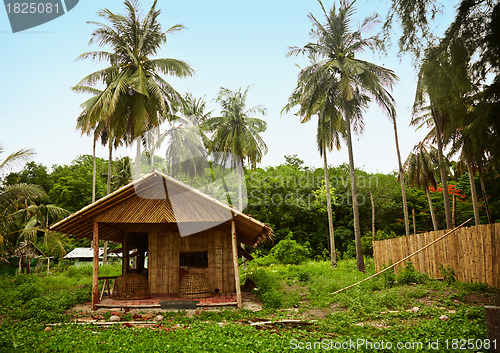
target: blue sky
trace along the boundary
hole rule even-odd
[[[284,155],[296,154],[309,166],[321,166],[322,162],[317,151],[315,138],[316,121],[301,125],[296,117],[280,113],[295,85],[299,69],[297,65],[303,66],[308,63],[300,58],[286,58],[288,46],[302,46],[308,42],[311,25],[306,15],[311,12],[321,18],[321,10],[316,0],[255,0],[251,2],[221,0],[213,1],[194,0],[190,1],[159,1],[158,7],[162,10],[160,21],[164,29],[179,23],[187,28],[171,36],[157,57],[170,57],[187,61],[196,72],[192,78],[168,79],[179,92],[190,92],[197,97],[205,96],[210,110],[219,111],[214,100],[221,86],[234,90],[252,85],[248,98],[248,106],[262,105],[268,109],[265,118],[269,129],[262,135],[270,150],[260,165],[267,166],[284,163]],[[2,50],[0,65],[3,69],[0,90],[0,144],[5,150],[3,156],[21,148],[33,148],[37,153],[33,160],[44,165],[67,164],[80,154],[91,153],[91,139],[75,130],[76,119],[80,111],[80,105],[87,97],[70,90],[81,78],[105,65],[88,61],[74,61],[83,52],[99,49],[88,44],[94,26],[85,22],[98,19],[97,11],[105,7],[115,12],[124,12],[123,2],[114,0],[91,1],[81,0],[75,8],[63,16],[35,28],[12,34],[4,7],[0,9],[0,42]],[[390,172],[396,169],[397,163],[392,125],[380,109],[373,104],[364,115],[365,132],[354,139],[354,156],[356,165],[370,172]],[[361,57],[393,70],[401,79],[392,92],[397,104],[399,136],[402,158],[406,158],[414,145],[425,135],[425,131],[415,131],[409,124],[416,83],[416,71],[409,56],[398,57],[394,46],[387,56],[364,53]],[[357,0],[356,23],[376,11],[385,16],[389,1]],[[348,161],[347,150],[344,144],[341,150],[328,154],[329,163],[335,165]],[[438,23],[446,27],[455,14],[452,8],[440,16]],[[141,1],[141,8],[147,12],[153,1]],[[108,152],[103,148],[98,151],[99,156],[106,158]],[[324,0],[325,6],[330,7],[334,2]],[[119,151],[118,155],[125,155],[127,151]]]

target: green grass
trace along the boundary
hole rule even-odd
[[[258,266],[251,264],[243,277],[253,279],[257,286],[255,291],[264,303],[264,310],[256,312],[245,310],[204,311],[189,318],[184,311],[164,313],[165,318],[157,328],[83,326],[71,324],[51,326],[51,330],[44,331],[49,323],[68,322],[72,317],[64,312],[72,306],[90,299],[91,272],[85,267],[71,267],[49,276],[25,275],[0,277],[0,352],[106,352],[110,351],[193,352],[275,352],[291,351],[295,344],[344,344],[350,340],[361,344],[358,349],[341,351],[374,351],[365,342],[378,343],[382,342],[423,344],[419,351],[437,352],[458,351],[451,347],[451,339],[470,339],[483,341],[487,338],[483,308],[485,303],[498,304],[499,291],[481,284],[449,283],[433,281],[411,270],[394,277],[401,280],[418,277],[421,283],[408,285],[392,282],[381,276],[336,295],[332,292],[358,281],[373,273],[373,262],[367,258],[367,274],[356,272],[354,260],[341,260],[337,269],[332,270],[327,262],[309,262],[299,265],[278,265]],[[281,326],[266,331],[248,325],[248,321],[273,320],[289,318],[303,319],[305,316],[315,320],[312,326],[293,328]],[[100,271],[109,275],[119,272],[119,266],[109,266]],[[438,320],[443,313],[449,316],[449,321]],[[420,309],[417,313],[406,311],[415,306]],[[439,349],[430,348],[429,344],[438,342]],[[377,351],[406,351],[394,348]]]

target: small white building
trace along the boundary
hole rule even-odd
[[[80,265],[87,264],[91,265],[93,257],[93,249],[89,247],[90,248],[76,248],[67,254],[64,258],[74,260],[74,265],[78,266]],[[108,259],[112,261],[118,258],[121,263],[121,258],[116,254],[108,250]],[[99,264],[102,265],[104,248],[99,248]]]

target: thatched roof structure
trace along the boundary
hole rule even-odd
[[[182,236],[198,233],[206,229],[223,224],[229,224],[233,217],[236,223],[239,242],[249,245],[255,245],[272,237],[272,229],[263,223],[169,176],[158,171],[153,171],[76,212],[50,227],[51,230],[73,235],[77,237],[92,239],[93,222],[99,222],[99,239],[122,243],[122,233],[133,228],[135,232],[147,231],[149,224],[167,224],[178,229]]]

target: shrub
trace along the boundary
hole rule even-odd
[[[305,261],[309,258],[310,252],[309,248],[306,246],[298,244],[295,240],[288,238],[282,240],[271,249],[270,254],[272,256],[281,263],[286,264],[299,264]]]
[[[413,283],[421,284],[427,282],[429,278],[427,274],[423,274],[418,272],[410,261],[405,265],[404,269],[397,274],[396,279],[398,283],[406,284]]]
[[[439,269],[441,272],[444,278],[445,283],[450,284],[456,282],[456,275],[453,268],[449,267],[450,266],[444,267],[444,265],[443,264],[439,264]]]
[[[394,286],[396,279],[395,273],[394,271],[394,267],[386,271],[382,274],[382,278],[385,286],[386,287],[390,288]],[[383,264],[383,268],[386,268],[392,265],[392,262],[388,265]]]
[[[277,273],[274,272],[267,269],[263,269],[261,268],[252,273],[251,277],[254,282],[256,286],[256,293],[264,304],[265,307],[274,308],[281,308],[283,301],[282,284]]]

